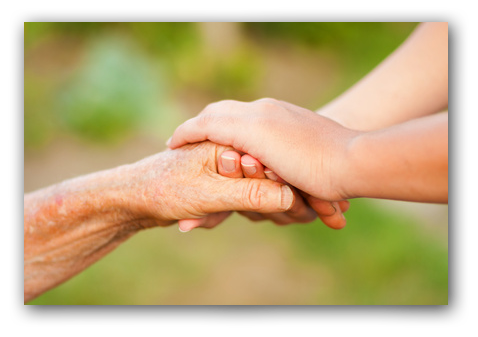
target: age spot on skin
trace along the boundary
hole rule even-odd
[[[57,206],[61,206],[63,203],[63,197],[60,195],[55,197],[55,201]]]

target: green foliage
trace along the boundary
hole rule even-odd
[[[58,126],[52,112],[53,112],[52,101],[48,99],[51,94],[52,89],[51,86],[47,86],[41,85],[41,80],[32,76],[32,77],[25,77],[24,98],[24,144],[25,148],[40,148],[49,142],[52,136],[57,130]]]
[[[145,50],[164,59],[172,58],[181,53],[190,51],[200,46],[200,37],[198,32],[194,23],[182,22],[183,23],[163,22],[158,22],[152,23],[145,22],[141,23],[125,23],[122,29],[128,32],[133,39],[142,45]]]
[[[257,92],[257,80],[261,72],[259,59],[255,55],[243,49],[235,54],[231,57],[218,63],[211,75],[210,86],[210,90],[219,97],[241,100],[253,100],[257,97],[255,93]]]
[[[448,274],[448,251],[443,242],[429,235],[413,217],[398,213],[385,211],[365,200],[353,200],[350,209],[347,213],[348,226],[339,232],[328,229],[318,221],[313,226],[307,227],[296,226],[288,228],[288,234],[295,237],[296,251],[298,260],[307,260],[311,263],[324,264],[333,271],[334,276],[333,287],[329,287],[327,296],[317,297],[317,304],[418,304],[422,305],[439,304],[447,304]]]
[[[159,94],[158,85],[158,78],[146,59],[135,53],[131,49],[123,40],[109,37],[95,40],[93,46],[89,48],[85,61],[74,78],[62,92],[59,110],[59,117],[65,124],[67,128],[85,138],[100,141],[112,141],[121,139],[126,135],[133,132],[139,124],[153,109],[155,102],[155,96]]]

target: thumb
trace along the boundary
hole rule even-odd
[[[259,179],[242,178],[238,179],[226,179],[220,182],[222,186],[216,190],[215,197],[219,199],[216,205],[220,205],[224,209],[215,210],[215,212],[222,211],[249,211],[263,213],[269,213],[284,212],[290,209],[293,205],[295,201],[295,197],[290,187],[286,185],[275,182],[268,179]]]

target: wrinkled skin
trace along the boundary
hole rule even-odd
[[[177,219],[201,217],[213,212],[222,216],[233,210],[241,211],[281,212],[293,208],[294,198],[291,189],[283,184],[263,179],[234,179],[223,177],[217,173],[217,157],[228,148],[207,142],[185,146],[180,149],[159,153],[135,163],[73,179],[24,195],[24,300],[28,301],[75,275],[102,257],[138,231],[145,228],[172,225]]]
[[[271,213],[266,213],[250,212],[244,211],[239,213],[252,221],[262,221],[267,220],[271,221],[277,225],[282,225],[302,223],[309,223],[319,217],[325,225],[333,229],[342,229],[346,224],[346,220],[343,213],[347,211],[349,207],[349,201],[331,202],[318,199],[297,190],[291,187],[295,197],[294,205],[287,212]],[[232,178],[253,178],[262,179],[266,178],[286,184],[284,180],[279,177],[273,172],[266,168],[256,159],[246,154],[241,156],[238,152],[230,150],[222,153],[220,160],[218,162],[218,171],[222,176]],[[189,231],[197,227],[208,228],[212,228],[220,224],[229,214],[225,213],[215,213],[199,219],[185,219],[179,220],[178,224],[181,231]]]
[[[130,186],[138,196],[137,200],[143,200],[139,213],[148,214],[153,218],[159,220],[174,220],[186,218],[197,218],[214,212],[237,210],[253,210],[267,213],[277,210],[284,211],[292,206],[292,199],[281,201],[285,205],[281,206],[280,191],[282,184],[258,180],[229,179],[218,174],[217,161],[221,153],[229,148],[208,142],[204,142],[186,146],[174,151],[168,151],[146,158],[130,167],[135,176]]]

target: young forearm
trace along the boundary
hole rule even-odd
[[[369,197],[424,202],[446,203],[448,199],[448,113],[441,113],[421,118],[378,131],[363,133],[351,142],[348,151],[350,159],[344,184],[348,197]]]
[[[370,73],[350,89],[336,99],[319,110],[318,113],[330,118],[351,129],[367,131],[383,128],[415,118],[431,114],[446,109],[448,102],[448,23],[426,23],[420,25],[407,41]]]

